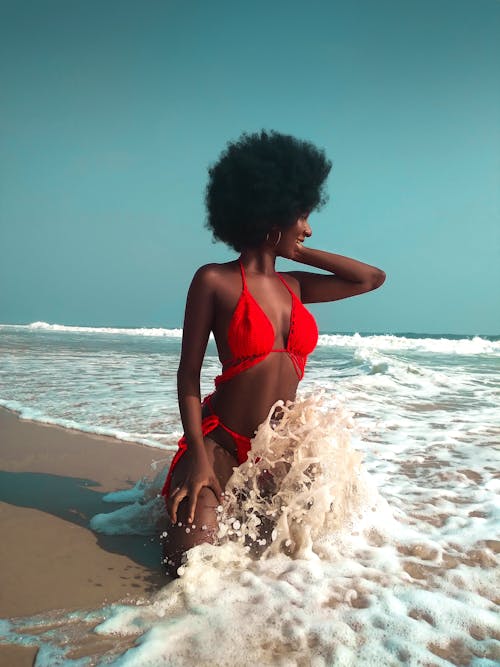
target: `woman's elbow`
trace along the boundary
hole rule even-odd
[[[381,269],[377,269],[373,274],[371,280],[371,288],[369,289],[373,290],[378,288],[385,282],[386,276],[385,272]]]
[[[178,385],[183,384],[188,384],[192,385],[200,382],[200,373],[201,369],[181,362],[179,365],[177,373],[177,379]]]

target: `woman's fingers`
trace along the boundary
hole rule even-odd
[[[195,512],[199,494],[202,488],[206,486],[212,490],[220,505],[222,502],[223,493],[218,479],[215,477],[207,484],[198,483],[192,484],[188,487],[186,484],[181,487],[176,487],[171,494],[168,503],[168,509],[171,520],[174,524],[177,520],[177,513],[179,505],[187,496],[189,498],[187,523],[193,523]]]
[[[188,514],[188,524],[193,522],[195,510],[199,493],[203,485],[195,485],[192,489],[189,495]]]
[[[169,514],[172,522],[175,523],[177,520],[177,510],[180,503],[188,494],[187,492],[187,488],[184,486],[180,488],[178,486],[171,495],[169,499],[168,504]]]
[[[222,503],[222,499],[223,493],[219,482],[217,478],[215,477],[210,487],[215,494],[220,505]]]
[[[210,483],[206,484],[198,484],[193,487],[189,494],[188,521],[190,524],[194,520],[194,516],[198,498],[200,492],[202,488],[206,487],[212,490],[216,496],[217,500],[221,505],[222,501],[222,490],[219,482],[216,476]]]

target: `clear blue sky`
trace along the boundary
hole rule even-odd
[[[387,284],[374,293],[314,308],[322,331],[398,331],[500,334],[500,39],[500,3],[496,0],[423,0],[239,1],[13,0],[0,1],[0,322],[27,323],[36,320],[72,324],[174,327],[181,324],[186,288],[198,265],[235,258],[232,251],[213,243],[203,226],[206,171],[228,141],[245,130],[274,129],[308,139],[325,148],[334,165],[328,184],[330,202],[319,214],[311,216],[312,245],[352,256],[385,269]]]

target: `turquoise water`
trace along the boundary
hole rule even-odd
[[[0,405],[18,411],[23,417],[166,448],[174,448],[182,430],[177,409],[175,384],[181,338],[181,329],[125,329],[72,327],[34,323],[30,325],[0,325]],[[410,401],[416,379],[423,396],[429,390],[429,399],[437,390],[431,372],[448,372],[457,384],[454,401],[468,395],[470,381],[489,376],[493,379],[499,368],[500,336],[468,337],[408,334],[400,335],[324,334],[320,336],[319,345],[309,360],[306,376],[301,386],[302,391],[324,385],[331,391],[350,394],[349,388],[356,377],[356,408],[360,413],[373,404],[360,378],[376,375],[386,376],[396,382],[401,400],[405,395]],[[210,340],[202,373],[202,394],[209,393],[213,387],[213,378],[220,369],[214,343]],[[474,400],[486,407],[492,403],[489,387],[474,383]]]

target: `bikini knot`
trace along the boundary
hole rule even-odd
[[[219,417],[215,414],[212,414],[202,419],[202,430],[204,435],[208,433],[218,427],[220,423]]]

